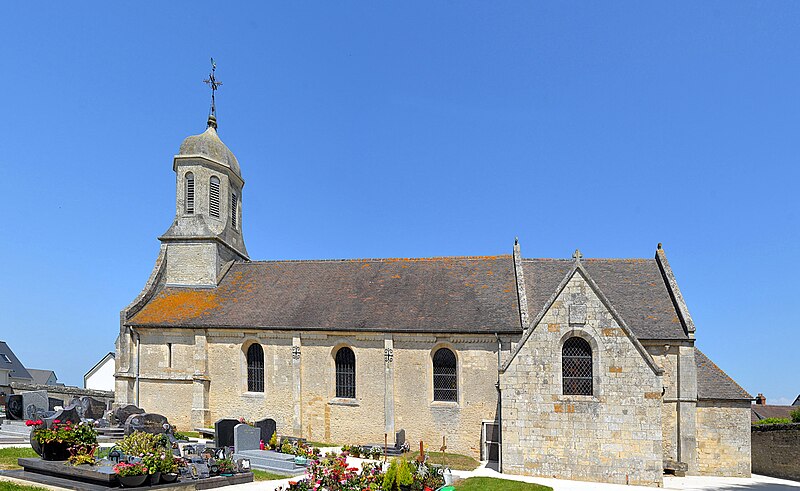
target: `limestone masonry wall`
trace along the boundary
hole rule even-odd
[[[756,473],[774,477],[800,481],[800,424],[788,424],[784,425],[752,425],[752,471]]]
[[[740,477],[749,477],[751,472],[750,463],[751,444],[749,431],[750,417],[750,401],[706,401],[700,400],[697,406],[697,437],[699,473],[705,475]]]
[[[594,481],[658,486],[662,483],[662,381],[580,273],[576,273],[541,320],[501,378],[503,404],[503,470],[510,473]],[[583,337],[592,345],[594,387],[592,396],[562,395],[561,348],[565,340],[573,336]],[[571,306],[585,306],[586,317],[569,319]]]

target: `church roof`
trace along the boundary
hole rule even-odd
[[[581,263],[638,339],[687,339],[686,333],[659,267],[655,259],[599,259],[583,258]],[[572,266],[574,260],[558,259],[523,259],[523,268],[529,312],[533,317],[539,313]]]
[[[726,400],[747,400],[752,399],[752,396],[732,379],[703,353],[699,349],[695,348],[695,362],[697,369],[697,393],[698,399]]]
[[[514,268],[512,256],[482,256],[409,259],[380,259],[236,262],[216,288],[166,287],[155,295],[127,324],[137,326],[301,329],[369,331],[473,333],[496,333],[521,332]]]

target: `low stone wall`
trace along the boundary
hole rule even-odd
[[[44,385],[12,382],[11,386],[13,393],[17,394],[32,391],[47,391],[49,397],[55,398],[63,400],[67,405],[74,397],[89,396],[102,401],[110,408],[114,401],[114,392],[94,390],[68,386],[62,386]]]
[[[773,477],[800,481],[800,423],[792,424],[762,425],[753,425],[751,429],[752,445],[752,472]]]

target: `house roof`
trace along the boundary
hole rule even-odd
[[[598,259],[586,258],[581,260],[582,264],[638,339],[686,339],[687,335],[662,273],[655,259]],[[529,312],[535,316],[544,306],[564,276],[571,268],[574,260],[558,259],[523,259],[523,267]]]
[[[216,288],[165,287],[126,323],[133,326],[301,329],[369,331],[473,333],[496,333],[521,332],[513,258],[509,255],[499,256],[453,257],[409,259],[381,259],[235,262]]]
[[[14,378],[23,379],[32,379],[32,377],[10,348],[5,342],[0,341],[0,369],[5,369],[10,371],[10,376]]]
[[[792,404],[792,406],[800,406],[800,396],[799,394]]]
[[[752,399],[751,395],[741,387],[703,353],[699,349],[695,348],[695,361],[697,369],[697,387],[698,399],[725,400],[745,400]]]
[[[791,417],[790,413],[798,408],[794,406],[782,405],[771,405],[751,404],[751,422],[755,422],[769,418],[789,418]]]
[[[53,370],[31,369],[27,369],[31,376],[34,384],[46,385],[51,376],[57,381],[57,376]]]

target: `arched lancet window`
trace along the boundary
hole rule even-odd
[[[356,394],[355,365],[355,356],[353,350],[347,347],[342,347],[337,352],[335,356],[336,380],[336,397],[345,398],[355,398]]]
[[[238,200],[236,192],[231,192],[231,220],[232,226],[235,230],[237,227],[237,218]]]
[[[257,343],[250,345],[247,351],[247,378],[248,392],[264,392],[264,356],[262,347]]]
[[[433,360],[433,374],[434,396],[434,401],[447,401],[456,402],[458,399],[457,365],[455,353],[447,348],[440,348],[434,353]]]
[[[562,349],[562,369],[563,395],[593,395],[592,350],[588,342],[584,339],[577,337],[572,337],[565,342]]]
[[[212,217],[219,218],[220,216],[220,180],[215,176],[210,177],[209,196],[209,212]]]
[[[193,173],[190,172],[185,175],[185,189],[186,193],[185,202],[185,209],[187,214],[194,214],[194,193],[195,195],[194,177]]]

